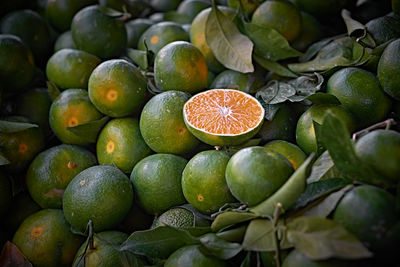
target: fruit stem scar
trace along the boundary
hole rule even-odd
[[[159,39],[159,36],[157,35],[153,35],[155,36],[152,36],[150,40],[151,44],[154,44],[158,43]]]
[[[41,226],[32,228],[31,232],[31,236],[35,238],[37,238],[41,236],[43,232],[43,227],[39,227]]]
[[[197,197],[197,198],[199,202],[203,202],[204,200],[204,196],[203,198],[202,194],[198,194]]]
[[[108,153],[112,153],[114,151],[115,147],[115,146],[114,142],[110,140],[107,144],[106,147],[107,154]]]
[[[21,153],[25,153],[28,149],[27,145],[23,143],[19,144],[18,152],[19,151]]]
[[[76,117],[70,117],[68,121],[68,125],[69,127],[73,127],[78,125],[78,121]]]
[[[76,162],[70,161],[68,161],[67,166],[69,169],[75,169],[77,166]]]
[[[118,97],[118,92],[116,90],[112,89],[108,91],[106,95],[107,99],[111,101],[115,101]]]

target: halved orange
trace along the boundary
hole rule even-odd
[[[257,99],[246,93],[237,90],[227,89],[213,89],[198,94],[189,99],[185,104],[183,110],[185,123],[190,132],[199,139],[205,143],[216,146],[222,146],[237,145],[243,143],[255,135],[259,131],[264,119],[264,109]]]

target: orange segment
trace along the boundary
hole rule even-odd
[[[184,111],[187,122],[191,124],[193,127],[211,134],[224,135],[235,135],[242,134],[249,131],[258,126],[263,119],[264,115],[264,110],[260,103],[253,97],[245,93],[236,90],[224,89],[214,89],[196,95],[184,105]]]

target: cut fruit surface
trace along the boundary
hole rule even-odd
[[[185,122],[189,130],[200,140],[208,144],[221,146],[241,144],[252,137],[257,133],[261,126],[264,118],[264,110],[260,103],[255,98],[248,94],[240,91],[229,89],[213,89],[198,94],[194,96],[185,103],[183,112]]]

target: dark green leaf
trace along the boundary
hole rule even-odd
[[[247,228],[244,240],[242,245],[244,250],[265,252],[271,251],[275,251],[276,247],[274,239],[274,226],[272,221],[268,219],[256,219],[252,220]],[[293,246],[285,240],[286,239],[281,240],[285,230],[285,226],[283,225],[283,221],[280,221],[278,225],[278,237],[281,241],[279,245],[280,249],[287,249]]]
[[[164,14],[164,21],[171,21],[182,24],[186,24],[191,23],[192,19],[188,16],[186,14],[180,13],[176,11],[169,11]]]
[[[201,213],[191,205],[189,204],[186,204],[178,206],[192,212],[194,216],[194,225],[192,226],[196,226],[196,220],[202,219],[206,219],[207,220],[212,221],[212,220],[211,216],[206,215]]]
[[[242,248],[241,244],[228,242],[218,237],[214,234],[213,233],[209,233],[199,238],[202,245],[206,248],[208,252],[221,259],[226,260],[231,258],[237,255],[242,249]]]
[[[0,166],[9,164],[10,162],[1,152],[0,155]]]
[[[260,100],[260,97],[259,100],[264,109],[265,113],[265,116],[264,116],[266,120],[271,121],[273,120],[276,114],[279,110],[281,108],[281,104],[267,104],[264,102]]]
[[[248,251],[245,258],[244,259],[241,264],[240,267],[249,267],[253,266],[251,264],[251,253],[253,252],[249,251]]]
[[[321,134],[322,126],[317,122],[313,120],[312,122],[314,131],[315,131],[316,141],[317,149],[316,153],[318,157],[320,155],[326,150],[321,139]]]
[[[228,211],[218,215],[213,222],[211,226],[211,229],[215,232],[227,227],[259,217],[255,215],[254,214],[245,212],[240,212]]]
[[[305,98],[306,100],[310,101],[314,104],[316,105],[323,104],[335,105],[339,105],[341,104],[337,97],[331,94],[319,92],[316,93],[311,95]]]
[[[335,209],[337,205],[341,199],[347,192],[353,188],[353,185],[349,185],[336,192],[332,193],[319,202],[315,205],[311,205],[310,207],[306,207],[306,209],[302,214],[305,216],[316,216],[325,218],[329,216]]]
[[[348,179],[340,178],[334,178],[315,182],[307,185],[306,189],[303,193],[297,200],[294,206],[294,209],[302,208],[311,202],[332,192],[341,189],[347,185],[352,183],[352,181]]]
[[[285,37],[280,34],[279,32],[274,29],[265,26],[261,26],[256,24],[250,23],[245,23],[245,30],[248,37],[253,41],[254,45],[254,52],[259,56],[271,60],[276,61],[293,57],[297,57],[302,55],[302,53],[291,47]]]
[[[0,257],[0,266],[5,267],[32,267],[32,265],[29,261],[18,248],[17,246],[12,243],[8,241],[7,241],[2,250]]]
[[[186,231],[181,229],[175,228],[168,226],[161,226],[156,228],[148,230],[141,231],[137,231],[130,235],[126,241],[121,245],[120,250],[127,250],[135,254],[147,256],[153,258],[160,258],[165,259],[173,252],[181,247],[186,245],[199,244],[200,242],[199,240],[191,235]]]
[[[304,56],[300,57],[300,62],[304,62],[309,61],[316,55],[318,54],[318,52],[334,40],[338,39],[345,36],[344,34],[340,35],[339,35],[326,38],[312,44],[307,50]]]
[[[106,6],[101,6],[103,5],[99,6],[98,5],[99,10],[104,14],[110,17],[117,18],[119,18],[125,15],[124,13],[119,11]]]
[[[333,68],[337,66],[350,66],[354,62],[353,57],[353,41],[349,36],[344,38],[338,39],[330,43],[319,51],[315,59],[307,62],[301,63],[294,63],[287,65],[290,70],[298,73],[307,72],[325,71]]]
[[[213,3],[212,10],[208,16],[206,24],[206,40],[217,60],[227,68],[238,71],[243,73],[252,72],[254,71],[254,67],[252,63],[252,58],[253,44],[248,37],[240,33],[235,24],[217,8],[214,1]]]
[[[338,177],[342,176],[340,172],[338,171],[331,158],[328,151],[326,150],[313,164],[310,176],[307,179],[307,183],[311,183],[330,178]]]
[[[51,100],[53,101],[57,98],[60,93],[61,93],[59,89],[54,82],[50,81],[48,81],[46,82],[48,90],[48,94]]]
[[[127,250],[122,250],[117,252],[120,258],[123,267],[140,267],[142,266],[139,262],[137,258],[134,254]]]
[[[106,116],[102,118],[101,119],[92,121],[85,123],[72,127],[65,127],[71,132],[85,140],[87,142],[92,143],[96,143],[98,134],[103,127],[108,121],[110,118]]]
[[[127,54],[132,61],[137,65],[139,66],[141,70],[147,70],[149,66],[148,62],[148,58],[147,51],[133,49],[131,48],[127,48]]]
[[[388,182],[382,179],[380,175],[375,172],[372,168],[357,157],[352,142],[350,138],[350,134],[343,122],[332,113],[328,112],[324,119],[319,137],[322,141],[325,148],[327,148],[335,165],[342,174],[347,178],[354,180],[380,185],[387,185]]]
[[[243,225],[236,228],[230,229],[220,232],[216,233],[217,236],[222,239],[229,242],[241,242],[243,239],[244,235],[246,231],[247,226],[245,225]]]
[[[366,249],[358,239],[333,220],[317,217],[307,217],[303,216],[295,219],[287,224],[287,236],[290,242],[292,242],[295,247],[309,258],[313,260],[323,260],[331,258],[352,259],[358,259],[371,257],[372,253]]]
[[[0,132],[3,133],[13,133],[23,131],[32,128],[37,128],[38,126],[39,125],[29,123],[17,122],[10,121],[0,120]]]
[[[373,49],[372,48],[371,55],[380,56],[381,56],[383,52],[388,45],[395,40],[397,39],[394,38],[392,39],[390,39],[390,40],[379,45]]]
[[[253,54],[253,57],[255,61],[265,69],[275,73],[283,77],[288,77],[295,78],[299,76],[284,66],[272,60],[269,60],[262,57],[256,56],[258,55]]]
[[[348,10],[344,9],[343,9],[341,13],[341,15],[345,23],[347,28],[347,32],[350,37],[355,37],[357,38],[362,36],[365,35],[366,29],[366,27],[361,23],[351,18],[351,14]]]

